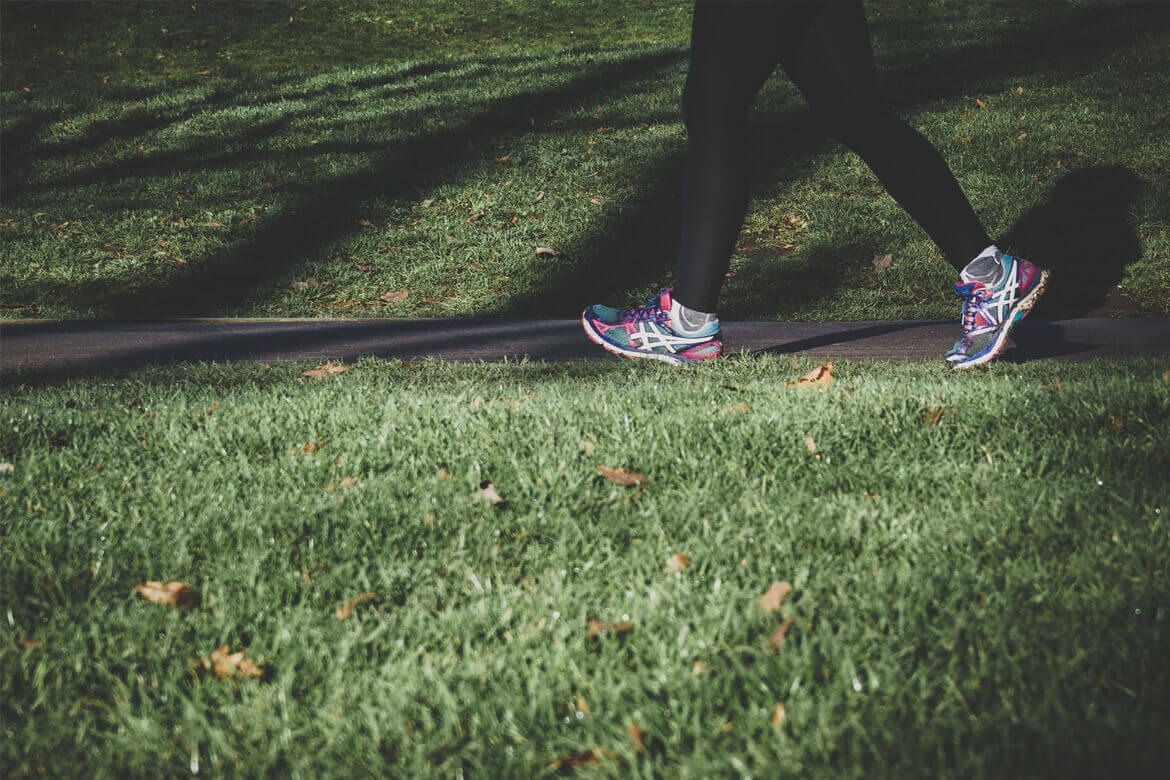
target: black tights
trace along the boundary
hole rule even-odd
[[[707,2],[699,1],[694,8],[690,67],[683,95],[683,113],[689,137],[682,200],[682,236],[680,262],[674,293],[677,300],[696,311],[714,312],[723,278],[747,209],[750,161],[745,146],[747,114],[755,95],[777,64],[787,73],[829,134],[840,139],[866,162],[893,198],[922,226],[952,264],[960,269],[991,242],[944,160],[927,140],[879,102],[874,62],[861,3]]]

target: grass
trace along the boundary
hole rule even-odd
[[[1170,372],[1163,360],[993,366],[986,372],[959,375],[942,365],[837,365],[831,391],[795,391],[784,386],[812,365],[764,356],[685,371],[643,364],[463,366],[366,362],[321,381],[300,376],[308,366],[194,366],[54,385],[9,371],[0,400],[0,491],[0,760],[10,772],[122,774],[543,775],[555,759],[598,746],[601,775],[994,776],[1152,774],[1167,761],[1170,561]],[[264,680],[220,681],[191,663],[224,643],[265,665]],[[187,581],[205,596],[199,608],[173,612],[136,597],[133,585],[151,579]],[[764,615],[754,603],[778,579],[794,586],[781,612]],[[634,629],[593,643],[584,636],[589,615]],[[600,476],[598,465],[644,473],[643,489],[619,487]],[[784,616],[795,621],[779,652],[766,649],[765,639]],[[333,611],[362,591],[378,594],[341,621]],[[486,480],[507,503],[494,507],[478,497]],[[674,574],[664,564],[675,553],[690,555],[690,566]],[[628,726],[642,728],[644,751],[637,751]],[[771,723],[776,703],[784,703],[786,722]]]
[[[3,197],[0,203],[0,315],[6,318],[199,314],[294,316],[573,315],[590,302],[632,303],[671,281],[677,248],[677,197],[685,139],[678,102],[685,71],[690,6],[679,2],[445,4],[420,1],[364,4],[266,3],[4,3],[0,67]],[[1039,315],[1068,316],[1105,308],[1132,314],[1170,314],[1166,110],[1170,89],[1170,17],[1163,4],[1074,4],[872,4],[869,15],[883,86],[892,105],[941,149],[994,237],[1057,272]],[[953,271],[855,156],[819,135],[791,84],[778,75],[760,93],[751,133],[759,161],[753,202],[722,302],[725,319],[818,319],[949,318]],[[891,268],[876,271],[869,260],[890,251]],[[380,294],[406,290],[406,300],[384,304]]]

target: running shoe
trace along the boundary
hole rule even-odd
[[[601,305],[592,305],[582,312],[582,325],[588,337],[608,351],[621,356],[637,359],[650,359],[677,364],[689,363],[714,358],[720,355],[722,348],[718,321],[710,323],[696,334],[682,334],[672,327],[670,314],[673,303],[669,287],[658,296],[650,298],[648,306],[623,311]]]
[[[955,284],[954,293],[963,299],[962,321],[963,335],[945,356],[956,368],[965,368],[985,364],[999,355],[1006,343],[1011,327],[1027,315],[1045,290],[1050,275],[1048,270],[1041,269],[1022,259],[1004,253],[1002,260],[1004,273],[1000,282],[995,287],[989,287],[978,281],[963,280]]]

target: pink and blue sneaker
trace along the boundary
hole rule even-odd
[[[991,287],[963,275],[961,281],[955,284],[955,294],[963,298],[962,323],[963,335],[946,354],[946,359],[957,368],[973,367],[987,363],[999,355],[1006,343],[1011,327],[1027,315],[1045,290],[1050,273],[1022,259],[1004,253],[1002,257],[1003,273],[997,285]]]
[[[582,312],[582,325],[588,337],[608,351],[621,356],[636,359],[651,359],[676,364],[691,363],[718,357],[722,349],[718,320],[712,321],[694,333],[682,332],[673,325],[671,316],[672,308],[679,305],[671,299],[671,289],[667,288],[658,296],[649,298],[649,305],[641,308],[619,310],[603,305],[591,305]]]

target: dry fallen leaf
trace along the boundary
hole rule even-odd
[[[779,610],[781,608],[784,598],[792,591],[792,587],[787,581],[780,581],[778,582],[773,582],[765,594],[758,600],[758,606],[765,611],[772,612]]]
[[[805,443],[806,447],[810,453],[815,453],[817,448],[816,444],[813,438],[810,436],[805,438]]]
[[[746,412],[751,411],[752,407],[745,402],[740,402],[729,408],[728,412],[729,411],[736,412]]]
[[[148,581],[134,587],[136,592],[148,601],[172,608],[188,609],[198,606],[201,602],[201,594],[183,582],[176,582],[163,583],[159,581]]]
[[[600,746],[596,746],[591,749],[577,752],[549,762],[551,768],[559,772],[568,772],[583,766],[600,766],[603,759],[613,757],[613,753],[603,750]]]
[[[1053,381],[1051,385],[1041,385],[1042,388],[1050,392],[1055,392],[1063,389],[1063,385],[1059,377],[1056,377]],[[1170,376],[1170,370],[1166,373]]]
[[[795,381],[786,383],[786,387],[798,389],[816,388],[820,388],[824,389],[832,386],[833,382],[833,377],[832,372],[833,362],[830,361],[824,365],[820,366],[799,378]]]
[[[589,616],[587,620],[586,639],[595,639],[603,635],[616,635],[625,633],[631,631],[633,627],[631,623],[627,622],[617,623],[607,623],[599,621],[593,616]]]
[[[505,501],[496,491],[493,484],[489,481],[484,481],[480,483],[478,494],[484,500],[493,505],[497,505],[501,504]]]
[[[549,256],[553,257],[557,256],[557,252],[551,248],[543,247],[535,247],[535,254],[538,256]]]
[[[789,630],[792,626],[794,622],[794,617],[789,617],[777,627],[767,640],[767,647],[772,650],[777,651],[779,650]]]
[[[364,592],[347,601],[334,612],[338,620],[343,620],[347,618],[355,607],[362,602],[376,597],[376,593]]]
[[[313,378],[321,378],[350,370],[353,366],[349,366],[334,364],[331,360],[313,369],[303,372],[302,376]]]
[[[697,677],[701,677],[706,673],[708,666],[703,660],[696,660],[692,668],[692,674]]]
[[[0,465],[0,474],[11,474],[15,471],[13,464],[6,462],[2,462]]]
[[[576,710],[586,716],[590,715],[590,712],[588,704],[584,697],[579,694],[575,697],[575,704]]]
[[[1118,432],[1122,430],[1124,424],[1122,420],[1115,416],[1111,416],[1110,420],[1110,424],[1113,431]]]
[[[609,468],[598,464],[597,468],[605,478],[614,483],[625,487],[640,486],[647,484],[648,480],[644,475],[638,472],[627,472],[623,467],[613,468]]]
[[[989,110],[986,104],[980,99],[976,99],[976,103],[979,108],[985,111]]]
[[[409,297],[409,291],[403,290],[396,291],[390,291],[379,295],[379,300],[385,302],[397,302],[402,301]]]
[[[601,201],[598,198],[594,197],[595,198],[590,198],[590,202],[595,205],[601,205]]]
[[[38,650],[43,649],[43,642],[39,640],[24,638],[22,637],[17,639],[17,644],[24,649],[31,649]]]
[[[892,254],[884,254],[882,255],[875,255],[873,258],[872,263],[875,268],[882,269],[890,267],[892,260]]]
[[[689,555],[678,553],[668,557],[667,564],[667,569],[674,571],[679,572],[687,568],[690,562]]]
[[[641,752],[644,750],[643,731],[637,724],[630,724],[628,727],[628,732],[634,744],[636,752]]]
[[[512,155],[512,153],[509,153],[503,156],[494,158],[496,162],[506,162]]]
[[[440,468],[438,474],[438,478],[442,480],[450,479],[450,474],[446,466]]]
[[[545,191],[542,191],[535,197],[534,202],[539,202],[543,199],[545,195]]]
[[[357,223],[365,227],[374,227],[374,224],[370,221],[366,219],[358,219]],[[317,142],[312,142],[315,143]]]
[[[1027,137],[1027,133],[1025,132],[1021,132],[1017,137],[1018,140],[1022,140]]]
[[[782,725],[786,719],[786,711],[783,703],[777,703],[774,709],[770,720],[771,720],[772,725],[777,726]]]
[[[209,657],[197,659],[196,664],[205,668],[211,669],[218,679],[223,680],[231,678],[259,678],[263,676],[263,672],[261,668],[245,657],[245,651],[242,650],[232,654],[228,645],[222,645],[212,651]]]
[[[939,407],[939,408],[925,412],[924,416],[927,423],[931,425],[937,425],[945,410],[943,407]]]
[[[474,222],[485,216],[485,212],[480,211],[473,214],[467,219],[467,222]]]

